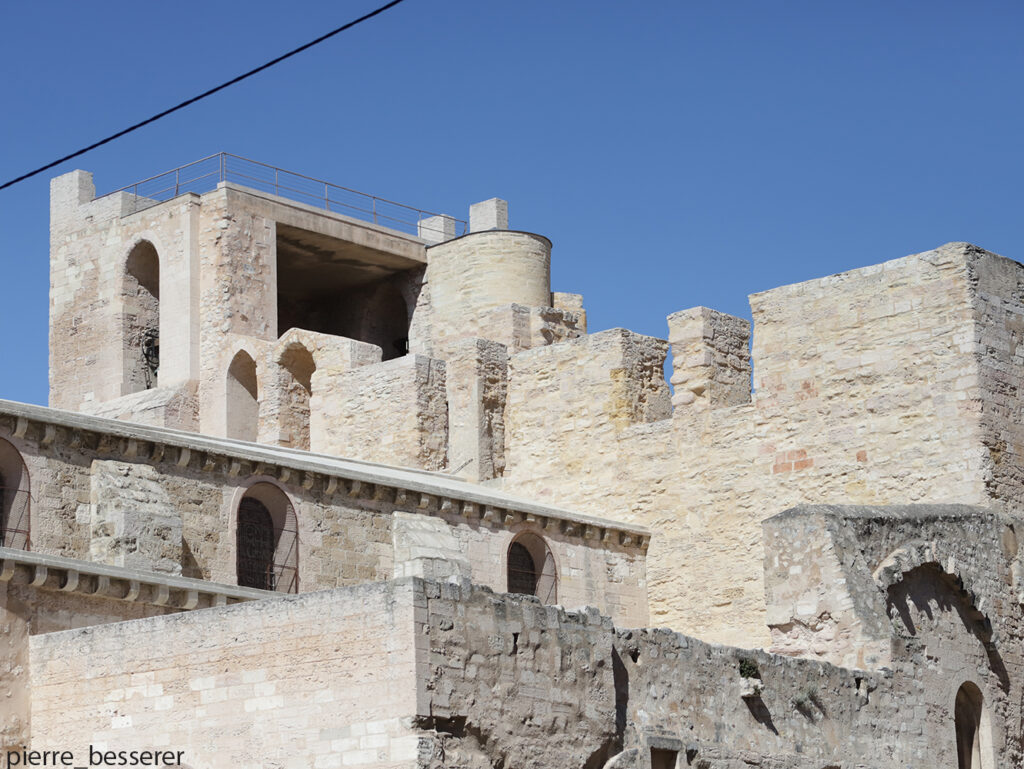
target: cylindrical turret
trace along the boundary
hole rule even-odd
[[[496,309],[514,304],[530,307],[547,307],[551,304],[550,281],[550,264],[551,242],[545,237],[531,233],[503,230],[492,230],[472,233],[428,248],[427,282],[430,290],[432,336],[436,342],[457,338],[473,337],[494,338],[493,331]]]

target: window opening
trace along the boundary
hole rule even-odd
[[[125,366],[124,395],[156,387],[159,367],[159,335],[160,273],[159,258],[155,247],[149,241],[140,241],[131,251],[127,259],[124,280],[124,322]]]
[[[534,595],[536,591],[537,575],[534,561],[526,547],[518,543],[513,543],[509,549],[508,560],[508,592],[520,594]]]
[[[290,500],[279,488],[269,483],[258,483],[249,488],[239,504],[236,527],[236,566],[238,585],[286,593],[298,593],[298,543],[297,520]]]
[[[238,553],[237,569],[239,586],[275,591],[274,558],[275,541],[273,521],[267,508],[256,499],[244,498],[239,508],[237,537]]]
[[[557,599],[557,571],[553,555],[543,538],[530,532],[519,535],[510,546],[507,555],[507,590],[511,593],[534,595],[538,597],[545,603],[555,603]]]
[[[14,446],[4,440],[0,440],[0,546],[25,550],[30,549],[30,486],[28,472],[20,453]]]

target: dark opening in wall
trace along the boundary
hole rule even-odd
[[[294,509],[289,499],[280,489],[269,483],[257,483],[247,490],[238,507],[236,527],[236,573],[239,586],[289,593],[298,592],[298,528]]]
[[[28,471],[20,452],[9,442],[0,439],[0,546],[28,550],[30,546],[30,481]]]
[[[678,751],[667,750],[663,749],[651,748],[651,769],[676,769]]]
[[[557,570],[553,555],[543,538],[536,534],[528,532],[520,535],[510,544],[507,554],[507,590],[511,593],[534,595],[546,603],[555,603],[557,599]]]
[[[278,337],[293,328],[351,338],[381,347],[383,361],[407,354],[410,319],[410,305],[414,303],[422,275],[423,267],[411,267],[408,261],[358,244],[279,224],[277,230]]]
[[[982,769],[981,746],[980,733],[983,709],[983,696],[977,686],[970,682],[965,682],[958,690],[955,699],[954,710],[958,763],[958,769]]]
[[[124,374],[122,394],[128,394],[156,387],[159,364],[159,326],[160,272],[159,257],[155,248],[150,242],[143,240],[136,244],[127,257],[123,285],[124,312],[123,316]]]

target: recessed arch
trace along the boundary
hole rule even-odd
[[[984,697],[979,687],[971,681],[965,681],[956,692],[953,709],[958,765],[958,769],[993,769],[994,765],[991,750],[989,714],[984,701]]]
[[[267,482],[258,482],[249,487],[239,500],[236,513],[236,575],[239,586],[290,593],[298,593],[298,528],[294,507],[288,496],[274,484]]]
[[[26,550],[30,549],[31,535],[31,509],[30,478],[27,467],[19,451],[8,441],[0,439],[0,546]]]
[[[240,350],[235,354],[228,368],[225,396],[226,437],[255,442],[258,436],[259,398],[256,363],[246,351]]]
[[[543,537],[532,532],[524,532],[516,537],[510,544],[506,556],[506,565],[507,591],[511,593],[534,595],[538,597],[545,603],[557,603],[557,569],[552,552]]]
[[[279,363],[282,369],[280,414],[281,418],[282,436],[288,439],[282,443],[298,449],[310,450],[310,401],[312,394],[312,379],[317,367],[313,356],[306,346],[298,342],[291,342],[279,356]]]
[[[159,364],[160,325],[160,261],[156,247],[148,240],[139,240],[131,249],[126,260],[123,278],[122,295],[124,303],[123,316],[123,351],[124,363],[122,394],[127,394],[157,387]]]

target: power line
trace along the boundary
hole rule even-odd
[[[250,77],[382,13],[399,4],[405,0],[392,0],[386,4],[313,40],[232,79],[118,132],[77,151],[67,155],[0,185],[0,190],[4,189],[38,174],[71,159],[75,158],[201,100]]]

